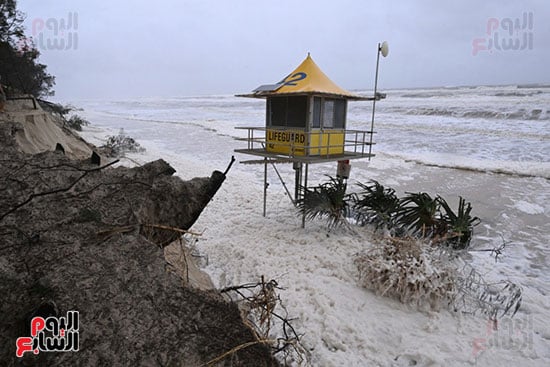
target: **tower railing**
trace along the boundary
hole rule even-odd
[[[366,130],[318,129],[307,131],[303,129],[271,127],[236,127],[236,129],[248,131],[246,137],[236,139],[247,142],[247,148],[235,150],[241,153],[265,156],[302,157],[318,157],[323,159],[340,158],[347,159],[372,157],[370,146],[375,144],[371,137],[375,132]]]

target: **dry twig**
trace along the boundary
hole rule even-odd
[[[289,318],[280,298],[276,293],[276,289],[281,289],[275,280],[266,281],[262,275],[260,283],[249,283],[241,285],[224,288],[219,292],[224,293],[233,292],[238,295],[243,302],[242,307],[245,313],[245,321],[251,328],[254,332],[258,340],[271,340],[269,344],[272,350],[273,355],[283,352],[283,359],[302,363],[307,360],[307,353],[300,343],[301,335],[298,334],[290,322],[294,320]],[[275,311],[279,307],[285,311],[285,317]],[[276,325],[279,329],[275,330]]]
[[[167,230],[175,232],[182,234],[189,234],[195,236],[202,236],[203,232],[199,232],[201,233],[191,231],[169,226],[157,224],[141,224],[142,227],[151,228],[153,228]]]

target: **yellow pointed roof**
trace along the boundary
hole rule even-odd
[[[277,96],[299,94],[313,94],[330,96],[356,100],[369,100],[370,98],[357,95],[343,89],[330,80],[326,74],[319,68],[308,53],[306,59],[293,71],[281,81],[279,83],[268,85],[263,85],[255,89],[252,94],[238,95],[244,97],[264,98],[270,96]]]

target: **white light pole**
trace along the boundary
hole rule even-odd
[[[388,44],[385,40],[382,44],[378,43],[377,55],[376,70],[375,76],[374,93],[373,105],[372,110],[371,127],[370,131],[369,154],[369,162],[371,159],[372,146],[373,140],[374,128],[374,124],[375,108],[377,97],[377,83],[378,79],[379,61],[380,53],[383,57],[387,57],[389,51]]]

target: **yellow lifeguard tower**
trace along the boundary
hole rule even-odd
[[[371,123],[371,130],[348,130],[346,127],[347,101],[375,101],[386,96],[375,92],[374,97],[366,97],[351,93],[341,88],[328,78],[308,54],[305,60],[293,71],[279,83],[259,86],[249,94],[236,95],[240,97],[262,98],[266,99],[266,116],[265,127],[236,127],[247,131],[247,137],[242,139],[247,142],[247,149],[236,149],[235,152],[263,157],[259,160],[251,160],[240,162],[247,164],[259,163],[264,165],[264,217],[266,212],[267,164],[272,164],[276,171],[275,163],[293,163],[296,174],[295,194],[293,199],[283,182],[289,196],[294,203],[298,199],[302,182],[302,169],[305,164],[305,187],[307,187],[308,164],[339,161],[339,176],[346,178],[349,171],[348,163],[350,159],[372,158],[373,132]]]

